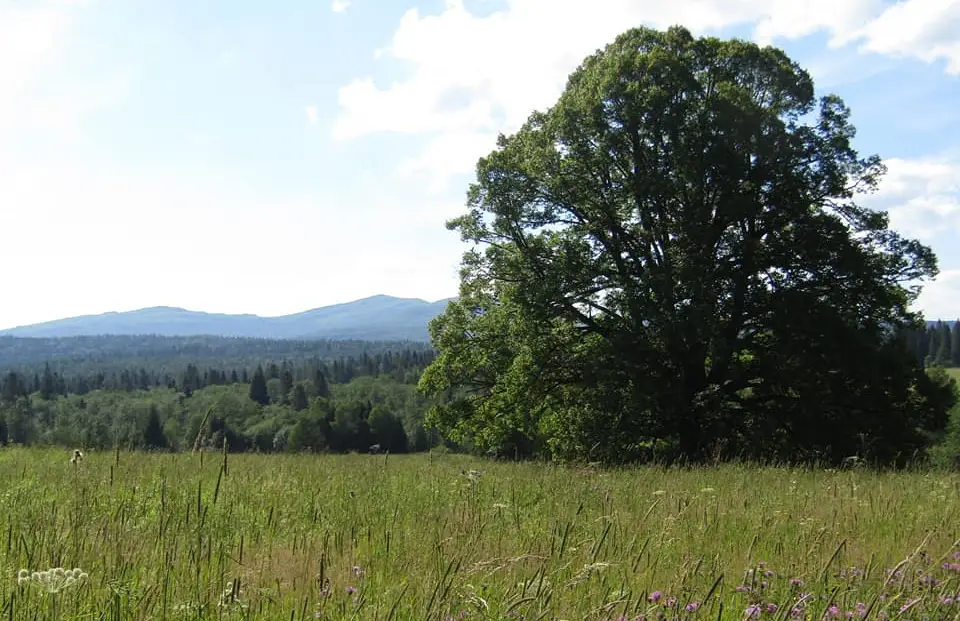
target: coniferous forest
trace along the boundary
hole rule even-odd
[[[416,384],[424,368],[433,360],[433,352],[426,344],[347,341],[296,341],[210,337],[100,336],[53,339],[0,338],[0,443],[73,446],[90,449],[123,448],[177,450],[227,446],[232,451],[319,451],[340,452],[378,450],[396,452],[421,451],[439,445],[439,436],[423,427],[427,400],[416,393]]]

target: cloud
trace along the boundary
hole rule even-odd
[[[333,12],[340,13],[345,12],[352,4],[350,0],[333,0],[331,5],[331,9]]]
[[[304,109],[309,124],[314,125],[318,123],[318,111],[316,106],[305,106]]]
[[[468,165],[489,150],[497,133],[515,131],[533,110],[548,107],[562,91],[569,73],[587,56],[629,27],[645,24],[662,29],[681,22],[697,34],[716,33],[725,28],[748,25],[759,42],[794,39],[819,32],[827,32],[832,48],[858,42],[863,51],[914,57],[924,60],[947,59],[949,72],[960,59],[960,30],[955,16],[960,6],[950,0],[908,0],[891,8],[881,0],[810,0],[800,3],[790,0],[692,0],[684,2],[620,0],[596,0],[588,10],[577,0],[508,0],[506,9],[483,16],[473,15],[460,0],[448,0],[439,14],[423,14],[416,8],[404,13],[388,45],[375,51],[375,57],[402,61],[410,66],[409,77],[382,87],[369,77],[358,77],[338,89],[340,112],[332,125],[332,137],[341,141],[385,132],[429,136],[422,152],[401,164],[402,172],[429,170],[435,184],[442,184],[442,177],[469,171]]]
[[[934,281],[926,283],[916,302],[916,307],[922,310],[926,319],[931,320],[941,319],[947,321],[952,321],[960,319],[960,269],[943,270]]]
[[[913,57],[929,63],[942,59],[946,61],[946,73],[950,75],[960,75],[960,4],[954,0],[907,0],[890,6],[878,17],[854,34],[854,38],[866,40],[861,46],[861,50],[899,57]]]
[[[949,154],[913,160],[895,159],[885,160],[889,171],[881,182],[878,194],[865,198],[864,204],[874,208],[885,209],[890,215],[891,227],[910,237],[926,240],[946,231],[960,231],[960,157]]]

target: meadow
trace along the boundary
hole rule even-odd
[[[338,456],[94,453],[75,465],[63,449],[0,449],[0,619],[155,619],[439,619],[821,619],[825,618],[960,619],[960,474],[768,468],[735,465],[684,469],[643,467],[615,470],[492,462],[446,454],[399,456],[369,455]]]

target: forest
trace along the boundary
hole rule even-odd
[[[0,443],[67,446],[88,449],[127,448],[131,449],[190,450],[196,447],[222,449],[225,440],[229,451],[320,451],[339,452],[379,450],[394,452],[423,451],[441,444],[438,434],[424,427],[424,414],[429,400],[416,392],[416,384],[424,368],[433,360],[433,352],[425,344],[346,341],[289,341],[258,339],[101,336],[54,339],[0,338],[3,375],[0,379]]]

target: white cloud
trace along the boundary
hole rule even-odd
[[[881,182],[878,192],[862,199],[864,205],[889,212],[891,228],[930,245],[932,239],[944,234],[956,235],[960,230],[960,156],[953,153],[911,160],[899,159],[886,160],[888,172]],[[943,269],[935,280],[923,283],[923,289],[914,306],[923,311],[927,319],[960,317],[960,269]],[[943,255],[950,253],[955,260],[951,241],[946,243],[941,254],[941,262],[955,264],[955,261],[943,261]]]
[[[936,280],[925,284],[923,289],[917,300],[916,307],[922,310],[926,319],[931,320],[941,319],[947,321],[960,320],[960,269],[942,270]]]
[[[305,106],[304,110],[309,124],[313,125],[318,123],[318,111],[316,106]]]
[[[352,4],[350,0],[333,0],[331,5],[331,9],[333,12],[340,13],[345,12]]]
[[[889,7],[878,17],[856,33],[855,38],[867,39],[860,48],[866,51],[895,56],[913,57],[929,63],[942,59],[946,61],[946,72],[951,75],[960,75],[960,3],[955,0],[906,0]]]
[[[889,212],[892,227],[908,236],[926,240],[942,232],[949,231],[960,232],[960,158],[948,155],[913,160],[891,159],[886,161],[888,172],[882,181],[878,193],[867,198],[864,203],[872,207],[884,209]]]
[[[447,0],[440,14],[423,15],[416,8],[405,12],[389,44],[374,54],[410,63],[410,78],[384,86],[361,76],[339,89],[340,114],[331,128],[335,139],[344,140],[382,132],[430,135],[422,152],[400,165],[403,172],[430,169],[434,184],[442,185],[441,177],[468,171],[467,165],[489,150],[495,133],[515,131],[533,110],[546,108],[557,99],[569,74],[582,59],[630,27],[645,24],[660,28],[680,23],[700,34],[740,25],[754,25],[754,38],[762,42],[796,38],[823,31],[829,34],[831,47],[859,41],[865,50],[930,60],[947,57],[949,72],[960,59],[960,26],[954,27],[958,4],[953,0],[909,0],[891,8],[881,0],[810,0],[800,3],[790,0],[691,0],[683,2],[620,0],[595,0],[588,11],[578,0],[508,0],[508,8],[479,18],[468,11],[461,0]],[[895,28],[902,19],[907,27]],[[471,137],[458,143],[458,137]]]
[[[494,150],[496,134],[491,132],[471,132],[451,132],[443,134],[428,143],[427,147],[419,154],[401,161],[398,172],[401,177],[427,181],[424,190],[432,194],[441,194],[450,189],[450,181],[453,176],[474,172],[477,161],[476,155]]]

